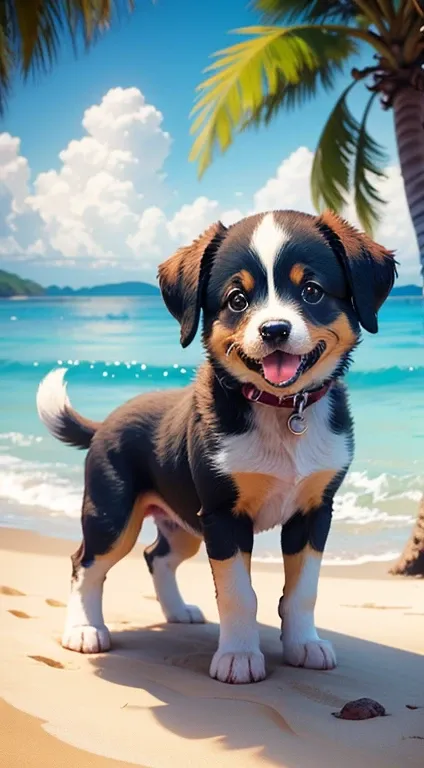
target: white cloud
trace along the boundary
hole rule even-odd
[[[172,199],[163,167],[171,148],[171,136],[162,128],[163,116],[153,105],[147,104],[141,92],[135,88],[109,90],[100,103],[86,110],[81,123],[86,133],[80,140],[73,140],[59,153],[59,168],[40,173],[30,185],[30,169],[27,159],[20,154],[20,140],[5,133],[0,135],[0,259],[30,259],[46,264],[82,265],[95,267],[114,266],[140,271],[145,279],[154,280],[158,263],[169,255],[180,245],[191,241],[218,217],[228,226],[249,213],[276,208],[293,208],[313,213],[309,189],[309,179],[313,154],[303,146],[282,161],[275,174],[248,200],[242,191],[234,191],[239,207],[225,210],[219,201],[201,196],[173,211],[169,211]],[[418,279],[417,247],[405,200],[399,168],[388,168],[388,178],[380,182],[382,195],[389,201],[375,239],[398,251],[402,281]]]
[[[307,213],[314,213],[310,197],[309,188],[309,180],[313,155],[306,147],[300,147],[281,163],[274,177],[268,180],[254,195],[254,207],[255,211],[275,209],[298,209]]]
[[[35,193],[27,199],[28,206],[38,213],[43,223],[44,235],[52,248],[66,258],[100,259],[114,264],[118,257],[124,262],[127,254],[122,254],[123,235],[137,228],[144,209],[153,203],[163,203],[167,195],[162,169],[171,144],[170,136],[161,127],[162,115],[155,107],[146,104],[142,93],[136,88],[125,89],[117,88],[108,92],[100,104],[86,110],[82,123],[88,135],[78,141],[74,140],[60,154],[61,167],[59,171],[51,171],[39,175],[34,184]]]
[[[11,199],[11,213],[20,212],[23,208],[25,199],[28,194],[28,187],[30,172],[27,159],[20,155],[20,140],[7,133],[2,133],[0,136],[0,185],[2,196],[9,195]]]

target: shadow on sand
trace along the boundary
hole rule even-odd
[[[337,651],[339,667],[331,672],[298,669],[282,666],[279,632],[275,627],[260,624],[261,646],[266,658],[268,677],[263,683],[239,686],[226,685],[208,678],[209,663],[218,641],[218,624],[209,623],[204,625],[180,625],[158,624],[142,628],[129,627],[123,631],[112,632],[113,651],[90,660],[97,674],[108,681],[131,688],[126,705],[130,710],[140,708],[136,701],[136,689],[146,690],[162,703],[151,708],[153,715],[164,728],[187,740],[217,739],[225,750],[255,749],[259,761],[292,768],[316,768],[322,764],[342,768],[365,765],[363,757],[369,757],[370,738],[376,750],[373,767],[401,768],[390,756],[391,731],[394,717],[400,717],[407,725],[410,712],[405,705],[423,703],[424,662],[421,656],[337,633],[323,632],[322,636],[332,641]],[[379,699],[392,717],[359,723],[337,720],[330,714],[348,701],[363,696]],[[424,724],[422,716],[420,730],[414,737],[406,727],[404,739],[424,737]],[[407,765],[424,765],[424,743],[421,763],[408,759]],[[349,746],[344,757],[347,730]]]

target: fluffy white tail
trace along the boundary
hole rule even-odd
[[[39,417],[52,435],[63,442],[81,449],[87,449],[90,445],[92,439],[100,424],[85,418],[72,408],[66,389],[65,375],[67,368],[60,368],[52,371],[43,379],[38,388],[36,400]]]

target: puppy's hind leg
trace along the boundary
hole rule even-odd
[[[66,621],[62,639],[63,647],[82,653],[97,653],[110,650],[110,634],[104,622],[102,607],[103,585],[108,571],[133,548],[139,534],[145,510],[142,496],[136,501],[130,474],[126,474],[125,468],[112,461],[100,466],[87,456],[87,481],[82,514],[83,542],[72,558],[72,573],[71,592],[68,604]]]
[[[145,549],[144,555],[147,565],[152,576],[157,597],[167,622],[172,623],[203,623],[205,619],[199,608],[193,605],[188,605],[184,602],[179,590],[176,578],[176,568],[185,560],[195,555],[198,551],[201,543],[201,539],[185,530],[168,518],[157,519],[158,535],[156,541]]]

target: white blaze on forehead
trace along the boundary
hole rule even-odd
[[[274,277],[274,268],[276,260],[282,248],[289,241],[289,235],[285,231],[275,220],[273,213],[268,213],[263,218],[254,231],[251,243],[251,247],[256,253],[265,269],[267,276],[268,289],[269,299],[276,298],[276,293]]]
[[[273,213],[268,213],[263,218],[254,231],[250,245],[264,268],[267,278],[268,295],[265,303],[254,312],[246,327],[244,338],[247,353],[251,351],[254,357],[254,346],[260,341],[259,328],[262,324],[270,320],[286,320],[291,323],[292,327],[289,339],[285,346],[285,351],[295,354],[311,351],[311,339],[305,322],[295,303],[288,300],[282,301],[278,296],[275,283],[274,270],[275,264],[281,251],[290,239],[290,235],[275,219]]]

